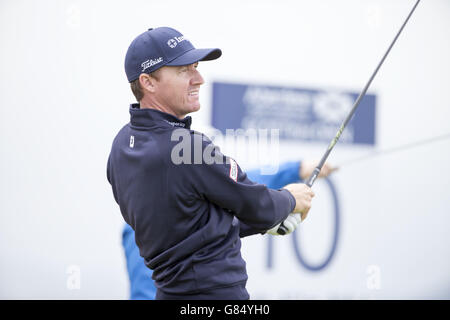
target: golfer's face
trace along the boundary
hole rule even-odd
[[[204,81],[197,69],[198,63],[184,66],[168,66],[161,68],[159,85],[157,93],[164,106],[173,112],[180,119],[192,112],[198,111],[200,107],[199,98],[199,90]]]

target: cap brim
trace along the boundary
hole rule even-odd
[[[220,49],[216,48],[211,49],[193,49],[184,53],[184,54],[167,63],[166,66],[179,66],[192,64],[201,61],[214,60],[220,57],[222,53]]]

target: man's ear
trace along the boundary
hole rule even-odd
[[[152,93],[154,93],[156,89],[157,81],[156,79],[148,74],[142,73],[139,77],[139,81],[141,88],[148,91]]]

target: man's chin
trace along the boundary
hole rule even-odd
[[[192,111],[190,112],[196,112],[200,110],[200,104],[196,105],[191,108]]]
[[[186,110],[184,114],[181,118],[183,118],[188,115],[192,113],[197,112],[199,109],[200,111],[200,105],[195,105],[197,106],[192,106],[188,108],[186,108]]]

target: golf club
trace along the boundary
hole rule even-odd
[[[420,1],[421,0],[417,0],[414,6],[409,14],[384,55],[362,91],[355,102],[350,112],[340,127],[336,135],[332,140],[323,156],[320,161],[318,165],[314,170],[307,180],[305,184],[311,187],[314,183],[330,153],[337,142],[348,123],[352,118],[360,102],[365,95],[369,87],[377,73],[390,51],[408,21],[416,8]],[[282,222],[277,232],[282,235],[286,234],[288,230]]]

